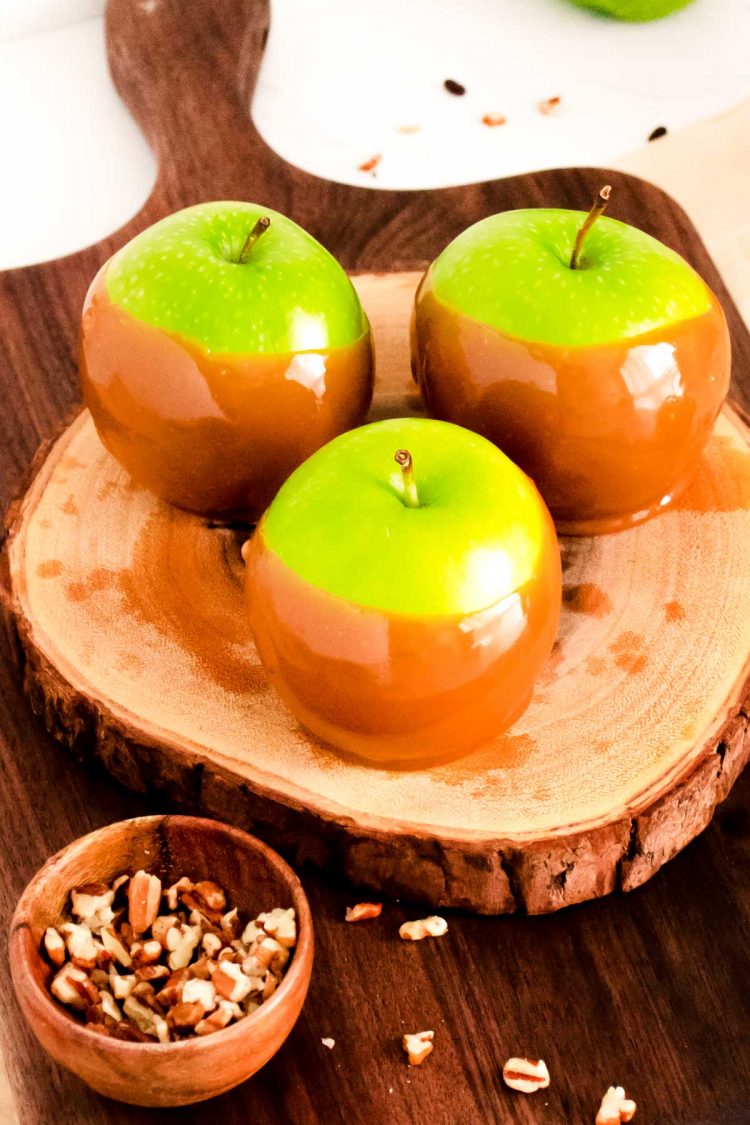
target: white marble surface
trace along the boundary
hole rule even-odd
[[[265,139],[288,160],[324,177],[379,187],[421,187],[470,182],[552,165],[619,163],[619,156],[640,147],[656,124],[675,130],[732,107],[750,94],[750,0],[701,0],[669,19],[646,25],[626,25],[600,19],[558,0],[377,0],[273,0],[273,23],[252,113]],[[150,191],[155,171],[151,154],[110,85],[104,55],[100,0],[0,0],[0,132],[5,160],[0,185],[0,268],[19,266],[73,251],[111,232],[138,211]],[[563,98],[558,113],[543,117],[536,103],[553,94]],[[441,84],[449,76],[468,87],[465,97],[451,97]],[[505,113],[508,124],[492,129],[480,123],[486,112]],[[359,163],[381,153],[376,176],[358,170]],[[419,126],[419,132],[399,133],[401,126]]]

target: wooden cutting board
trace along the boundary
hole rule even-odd
[[[48,728],[85,760],[100,760],[123,783],[256,829],[285,851],[378,890],[486,912],[545,911],[642,882],[703,828],[746,761],[744,702],[750,630],[744,611],[750,589],[750,455],[739,414],[730,412],[720,422],[696,484],[675,511],[627,534],[564,544],[566,602],[559,643],[530,709],[509,735],[453,766],[399,775],[347,765],[300,730],[269,689],[254,657],[240,603],[241,566],[236,536],[166,508],[132,486],[99,445],[87,416],[82,415],[39,462],[32,486],[11,515],[11,607],[26,658],[26,692]],[[434,192],[376,192],[323,182],[288,166],[267,149],[246,118],[252,67],[257,64],[266,16],[263,4],[248,9],[238,0],[204,6],[120,3],[107,10],[114,78],[158,154],[159,180],[145,211],[114,238],[68,259],[0,276],[0,292],[13,350],[0,357],[9,378],[26,389],[40,433],[48,433],[75,395],[75,335],[84,288],[102,260],[137,230],[176,207],[209,198],[251,198],[283,210],[314,233],[354,272],[375,327],[379,353],[378,417],[419,408],[408,380],[405,325],[418,270],[466,225],[494,211],[517,206],[585,206],[603,181],[614,184],[612,215],[638,224],[685,254],[715,288],[728,311],[735,356],[733,398],[740,414],[748,407],[750,340],[686,215],[663,192],[627,175],[572,168]],[[14,448],[12,422],[3,419],[11,468]]]
[[[46,455],[11,527],[10,566],[16,623],[27,659],[26,684],[32,703],[53,732],[83,758],[99,759],[122,782],[143,791],[166,791],[181,804],[256,828],[298,859],[312,855],[320,865],[376,890],[486,912],[545,911],[642,882],[704,827],[745,761],[744,720],[737,716],[746,696],[750,642],[750,454],[743,423],[729,410],[719,420],[696,481],[674,509],[630,532],[593,539],[563,540],[564,607],[558,640],[528,711],[509,733],[450,766],[404,772],[368,768],[343,759],[302,730],[268,684],[252,644],[242,594],[243,569],[239,548],[245,536],[168,507],[135,485],[100,444],[88,412],[83,412]],[[420,411],[409,372],[408,325],[418,273],[394,273],[356,278],[378,345],[378,380],[372,417]]]

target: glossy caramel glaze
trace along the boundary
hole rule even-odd
[[[559,555],[551,522],[533,581],[486,610],[463,617],[413,617],[359,607],[310,585],[289,569],[265,543],[261,523],[247,552],[247,601],[257,650],[269,678],[300,722],[318,737],[348,755],[388,768],[426,767],[455,758],[505,731],[524,711],[531,699],[534,683],[551,650],[557,630],[562,597]]]
[[[449,309],[432,295],[427,280],[417,293],[415,329],[412,336],[414,371],[429,410],[435,417],[465,426],[492,440],[534,479],[561,533],[590,535],[619,530],[638,523],[668,506],[691,479],[728,389],[730,376],[730,342],[722,308],[713,297],[709,312],[633,339],[585,348],[520,341]]]
[[[333,350],[279,355],[211,355],[196,344],[139,321],[109,300],[105,283],[105,265],[93,283],[84,306],[81,369],[84,397],[103,443],[137,481],[163,499],[189,511],[224,519],[257,519],[286,478],[308,456],[338,434],[363,422],[371,401],[373,380],[372,346],[369,332],[350,346]]]

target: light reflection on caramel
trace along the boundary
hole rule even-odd
[[[290,473],[314,451],[341,432],[364,422],[372,395],[372,347],[369,332],[349,346],[327,351],[280,355],[231,356],[209,353],[195,344],[137,320],[109,301],[102,269],[92,285],[84,311],[81,374],[84,396],[103,442],[139,484],[180,507],[203,514],[231,518],[257,519]]]
[[[587,348],[523,342],[450,310],[434,297],[426,282],[417,295],[417,377],[431,414],[468,427],[491,439],[535,480],[561,532],[573,534],[595,534],[631,526],[671,504],[691,479],[729,386],[730,346],[724,314],[714,298],[707,313],[631,340]]]
[[[301,724],[342,753],[387,768],[425,768],[453,759],[495,738],[521,715],[531,698],[534,682],[552,646],[560,611],[560,575],[557,551],[541,551],[540,556],[549,560],[529,584],[495,606],[468,617],[411,617],[355,606],[301,581],[263,542],[261,525],[248,554],[248,607],[256,644],[269,678]],[[488,749],[488,758],[502,762],[504,749],[500,743]]]

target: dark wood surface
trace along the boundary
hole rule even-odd
[[[397,924],[415,913],[398,904],[386,906],[381,920],[354,927],[341,921],[351,894],[303,871],[316,925],[316,963],[309,1000],[286,1048],[251,1082],[213,1103],[168,1113],[169,1120],[270,1123],[343,1122],[461,1124],[468,1122],[591,1123],[605,1086],[620,1082],[639,1103],[637,1123],[727,1125],[750,1122],[750,990],[746,963],[750,928],[750,776],[743,777],[702,837],[640,890],[540,918],[485,919],[454,914],[446,938],[412,945],[398,942]],[[76,369],[77,322],[86,285],[101,262],[134,232],[178,206],[208,198],[252,198],[285,211],[319,237],[350,268],[409,268],[426,261],[465,225],[491,211],[530,204],[585,205],[604,179],[600,170],[561,171],[436,192],[378,192],[330,184],[293,169],[267,150],[246,116],[268,20],[265,4],[228,0],[164,0],[154,6],[118,0],[107,11],[110,58],[116,83],[155,149],[160,167],[158,183],[145,209],[127,227],[93,248],[56,262],[0,274],[0,505],[19,492],[34,451],[79,400]],[[8,627],[0,651],[0,774],[3,936],[23,886],[48,855],[83,832],[120,818],[164,809],[85,772],[46,737],[22,698],[19,650]],[[53,1064],[35,1042],[12,997],[4,947],[0,1035],[21,1124],[165,1121],[165,1114],[103,1101]],[[733,398],[747,416],[750,409],[750,339],[684,213],[657,189],[616,173],[605,173],[618,201],[612,214],[637,223],[683,252],[715,287],[728,313],[735,349]],[[552,1087],[528,1099],[504,1089],[499,1070],[510,1054],[542,1055],[549,1063]],[[420,1070],[408,1070],[398,1042],[405,1029],[435,1029],[435,1051]],[[333,1052],[320,1045],[324,1035],[337,1039]]]

